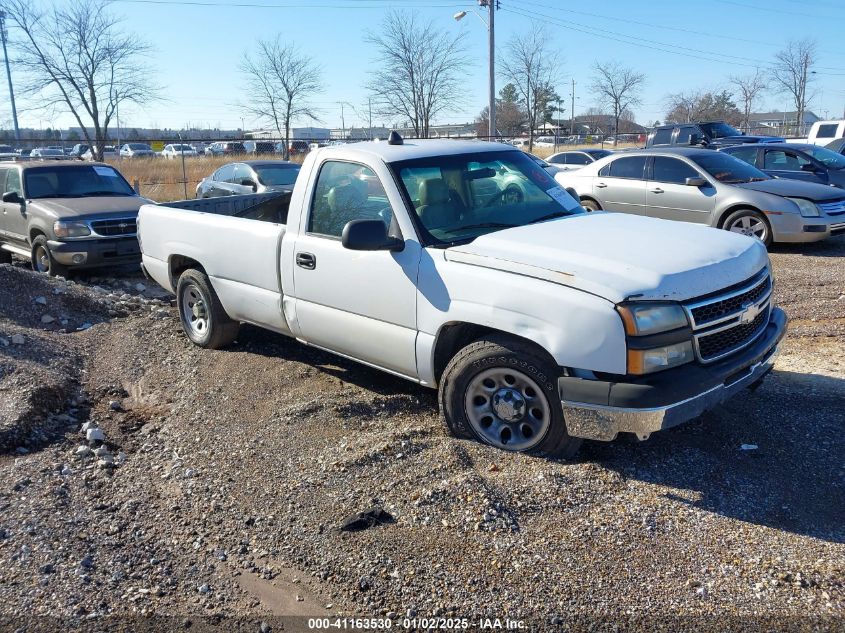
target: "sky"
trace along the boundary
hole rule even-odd
[[[445,0],[114,0],[109,11],[124,18],[123,28],[146,40],[154,50],[146,63],[153,69],[162,99],[143,107],[121,108],[121,127],[154,127],[180,129],[186,126],[253,129],[262,125],[241,107],[244,79],[237,66],[259,39],[274,38],[278,33],[321,66],[325,90],[311,100],[321,113],[317,126],[332,127],[349,126],[367,124],[367,75],[378,66],[377,51],[363,40],[368,32],[377,32],[386,13],[393,9],[408,11],[446,31],[464,34],[470,65],[465,72],[465,93],[461,106],[438,117],[437,123],[460,123],[474,120],[487,102],[487,27],[471,13],[458,23],[452,16],[461,9],[486,14],[475,1]],[[792,38],[813,37],[819,44],[811,110],[821,117],[840,117],[845,107],[845,48],[840,45],[845,18],[845,0],[610,0],[588,3],[571,0],[501,0],[495,21],[496,56],[505,55],[505,44],[513,35],[544,27],[550,47],[560,66],[556,87],[567,109],[575,80],[575,114],[602,105],[589,92],[594,62],[616,60],[643,73],[647,80],[634,114],[645,125],[664,118],[667,94],[691,90],[729,88],[728,77],[770,67],[775,54]],[[75,124],[69,115],[48,115],[18,99],[20,127],[65,127]],[[765,94],[757,111],[794,110],[786,95]],[[0,108],[8,110],[8,92],[2,81]],[[391,120],[374,115],[373,124],[391,124]],[[507,82],[497,76],[497,91]],[[11,119],[7,112],[1,112],[0,121]]]

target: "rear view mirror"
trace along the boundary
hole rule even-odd
[[[404,241],[388,235],[387,227],[381,219],[359,219],[348,222],[344,227],[342,234],[342,244],[346,249],[364,251],[377,251],[381,250],[400,251],[404,248]]]
[[[487,178],[491,178],[496,175],[496,171],[492,168],[486,167],[488,168],[481,168],[472,170],[467,173],[467,179],[471,180]]]
[[[689,186],[700,187],[704,186],[708,184],[708,182],[705,178],[701,177],[689,177],[685,179],[685,185]]]

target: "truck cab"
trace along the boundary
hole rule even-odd
[[[647,147],[696,146],[714,149],[735,145],[750,143],[783,142],[784,138],[747,135],[723,121],[710,121],[706,122],[670,124],[656,127],[647,137]]]

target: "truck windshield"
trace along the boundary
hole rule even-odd
[[[437,245],[447,245],[467,241],[491,232],[585,212],[580,203],[559,186],[547,172],[521,151],[503,151],[428,157],[394,163],[390,165],[417,215],[418,223],[428,235],[428,242]]]
[[[135,196],[135,192],[119,172],[107,165],[83,165],[75,166],[61,165],[63,166],[30,168],[24,171],[24,184],[25,196],[30,199],[51,198],[74,198],[96,196]]]
[[[254,168],[258,176],[261,183],[266,186],[281,186],[294,184],[301,167],[298,163],[288,165],[275,165],[257,166]]]
[[[721,152],[707,152],[706,154],[691,156],[692,160],[709,174],[719,181],[728,184],[735,184],[766,180],[771,179],[768,175],[758,169],[735,157]]]
[[[706,135],[712,139],[736,136],[740,136],[743,134],[728,124],[723,122],[717,122],[715,123],[702,123],[699,126]]]

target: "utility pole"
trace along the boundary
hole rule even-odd
[[[576,83],[573,77],[571,84],[572,85],[571,94],[571,111],[570,134],[574,134],[575,116],[574,108],[575,98],[575,85]]]
[[[341,111],[342,131],[342,140],[346,140],[345,127],[344,106],[344,102],[339,102],[339,103],[341,107]]]
[[[489,39],[489,132],[490,141],[494,140],[497,134],[496,121],[495,77],[495,30],[494,26],[495,6],[499,0],[485,0],[489,10],[489,21],[488,25]],[[480,5],[483,0],[479,0]]]
[[[371,141],[373,136],[372,133],[372,102],[371,98],[368,98],[368,109],[369,113],[368,122],[369,128],[368,133],[368,137]]]
[[[20,134],[16,108],[13,87],[7,50],[7,34],[5,26],[5,21],[6,15],[5,11],[0,10],[0,38],[2,38],[2,44],[6,71],[11,105],[16,142],[20,142]]]

